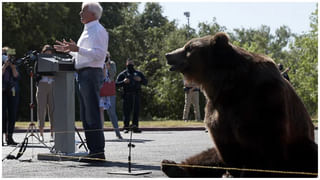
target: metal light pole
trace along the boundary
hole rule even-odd
[[[187,28],[188,29],[187,38],[189,38],[190,32],[190,25],[189,20],[190,16],[190,12],[186,11],[188,12],[184,12],[184,14],[187,18],[188,23]]]

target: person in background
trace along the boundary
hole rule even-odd
[[[280,71],[282,76],[290,82],[290,79],[287,73],[290,69],[289,67],[284,70],[282,69],[284,69],[283,65],[279,63],[278,66],[278,67]]]
[[[133,132],[137,133],[141,133],[141,130],[139,128],[139,119],[140,103],[141,89],[141,85],[147,85],[147,80],[143,74],[143,73],[134,69],[134,61],[130,59],[129,58],[126,62],[126,70],[125,70],[119,74],[116,81],[116,85],[119,87],[123,87],[123,100],[124,128],[123,128],[125,133],[128,133],[130,126],[129,127],[130,119],[130,115],[133,110],[133,120],[132,122]]]
[[[4,145],[3,134],[5,134],[5,138],[7,145],[17,145],[13,138],[13,134],[18,113],[19,95],[20,88],[18,82],[20,78],[20,75],[16,65],[14,64],[15,58],[14,59],[15,51],[16,50],[5,47],[2,50],[2,106],[2,145]]]
[[[100,113],[99,101],[100,97],[100,89],[103,83],[103,67],[108,47],[109,37],[108,33],[104,27],[100,24],[99,20],[101,17],[103,10],[100,4],[95,2],[83,2],[80,14],[80,19],[84,26],[83,31],[77,43],[70,39],[70,42],[63,40],[63,42],[57,41],[55,42],[59,44],[53,47],[58,51],[68,53],[72,55],[75,59],[75,68],[78,75],[78,79],[80,102],[80,118],[82,121],[86,139],[89,151],[90,151],[87,157],[81,159],[80,162],[95,163],[102,162],[105,158],[104,150],[105,146],[105,140]]]
[[[43,135],[44,129],[46,116],[48,111],[48,116],[50,123],[50,130],[51,140],[53,140],[53,135],[54,107],[53,93],[54,83],[54,73],[52,72],[38,72],[37,69],[37,64],[36,67],[36,71],[35,69],[36,75],[36,81],[37,89],[36,93],[37,105],[37,115],[38,123],[39,127],[40,137],[43,142],[44,138]],[[53,47],[49,45],[45,45],[42,49],[41,53],[46,54],[51,54],[55,53],[55,49]]]
[[[117,137],[119,138],[117,139],[123,139],[120,133],[119,127],[118,124],[118,118],[116,112],[116,95],[112,96],[109,96],[111,104],[110,108],[108,109],[107,110],[108,115],[110,120],[111,121]],[[111,82],[115,82],[115,78],[117,70],[116,71],[116,66],[115,62],[111,60],[111,57],[110,52],[107,52],[106,62],[107,74]]]
[[[110,109],[111,104],[110,99],[110,97],[108,96],[100,96],[99,106],[100,108],[100,118],[101,116],[102,127],[104,127],[104,110]],[[104,77],[104,82],[109,82],[108,70],[106,66],[106,64],[105,64],[103,69]]]
[[[184,86],[185,98],[185,102],[183,114],[183,120],[188,121],[189,117],[189,113],[191,105],[192,103],[194,110],[195,118],[198,122],[199,121],[201,120],[199,104],[199,94],[200,90],[198,85],[192,82],[185,79],[184,80]]]

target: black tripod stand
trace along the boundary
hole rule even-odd
[[[1,160],[3,161],[6,159],[17,159],[22,156],[26,149],[29,141],[30,136],[31,138],[35,137],[38,141],[40,143],[50,150],[52,149],[46,145],[40,138],[39,133],[34,122],[33,109],[35,106],[33,102],[33,77],[34,75],[32,66],[29,66],[30,84],[30,122],[25,136],[23,142],[19,143],[15,148],[13,151],[12,151],[3,159]],[[19,146],[21,147],[16,157],[12,156],[11,153],[13,153]],[[26,161],[32,161],[32,158]],[[33,155],[32,156],[33,158]]]

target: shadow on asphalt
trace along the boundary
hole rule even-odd
[[[155,140],[143,139],[132,139],[132,143],[142,143],[154,141]],[[105,140],[105,142],[128,142],[131,140],[129,139],[120,139],[122,140],[118,139],[113,139],[111,140]]]
[[[27,149],[32,148],[44,148],[48,149],[53,148],[51,146],[45,147],[45,146],[41,144],[35,145],[37,144],[29,145],[28,143],[27,148]],[[16,146],[10,145],[9,146],[7,145],[1,147],[16,147],[20,148],[22,146],[20,145]]]
[[[116,161],[108,162],[107,160],[107,162],[91,164],[87,163],[81,163],[80,166],[89,167],[117,167],[128,168],[128,163],[120,162],[114,162]],[[131,170],[161,170],[160,167],[161,166],[149,165],[145,165],[133,163],[131,163]]]

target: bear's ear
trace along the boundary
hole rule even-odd
[[[226,33],[222,32],[220,32],[216,34],[212,37],[210,44],[211,42],[211,46],[216,47],[225,47],[229,45],[229,37]]]

